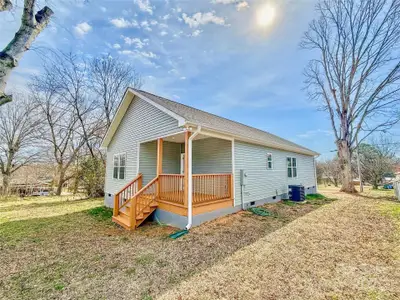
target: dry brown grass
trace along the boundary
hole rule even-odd
[[[108,213],[98,209],[102,204],[102,199],[75,200],[66,198],[25,198],[24,200],[6,199],[0,200],[0,299],[47,299],[51,298],[70,299],[151,299],[180,284],[184,280],[219,263],[240,249],[256,242],[301,216],[321,206],[316,204],[310,204],[290,206],[281,203],[266,205],[267,209],[276,212],[277,217],[259,217],[247,212],[242,212],[221,218],[192,229],[189,234],[177,240],[168,239],[168,235],[176,230],[173,228],[147,223],[134,232],[128,232],[111,223]]]
[[[241,249],[212,267],[188,279],[162,295],[159,299],[400,299],[400,268],[399,233],[400,227],[396,227],[396,223],[400,224],[400,204],[392,201],[393,197],[389,192],[370,191],[356,196],[339,193],[337,189],[332,188],[324,192],[340,199],[299,218],[276,231]]]

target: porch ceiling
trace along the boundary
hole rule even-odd
[[[185,133],[183,132],[174,135],[163,138],[164,141],[178,143],[184,143],[185,141]],[[209,138],[209,136],[201,134],[198,134],[194,139],[194,140],[198,140],[202,139]]]

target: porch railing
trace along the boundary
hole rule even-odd
[[[232,198],[232,174],[194,174],[193,177],[193,205],[219,200]]]
[[[133,216],[138,216],[143,213],[143,212],[147,207],[148,209],[149,204],[157,199],[156,192],[157,194],[158,177],[156,177],[148,183],[140,190],[137,193],[132,200],[133,204],[132,206],[131,204],[131,218],[135,217]]]
[[[159,177],[159,196],[160,200],[171,202],[183,205],[184,203],[184,175],[176,174],[160,174]]]
[[[130,200],[142,187],[142,175],[141,173],[130,182],[126,185],[115,195],[114,200],[114,213],[113,211],[114,216],[117,216],[120,209],[126,205]]]

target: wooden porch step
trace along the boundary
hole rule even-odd
[[[130,222],[129,217],[123,216],[124,215],[119,215],[115,217],[113,215],[112,220],[112,221],[118,224],[128,230],[132,230]]]
[[[128,217],[130,216],[130,207],[127,207],[125,206],[119,210],[120,215],[122,215]]]

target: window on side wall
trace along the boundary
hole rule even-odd
[[[113,178],[116,179],[125,179],[126,167],[126,154],[124,153],[120,153],[122,154],[115,154],[113,164],[114,162],[113,171]]]
[[[271,153],[267,153],[267,169],[271,169],[273,168],[273,164],[272,155]]]
[[[287,157],[287,175],[289,178],[293,178],[297,177],[297,159],[293,157]]]

